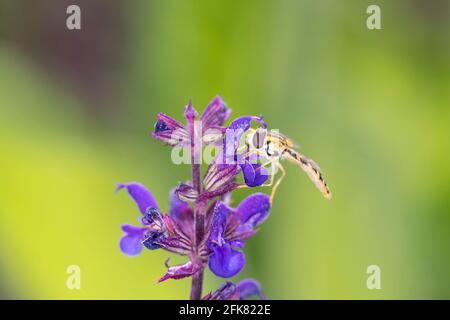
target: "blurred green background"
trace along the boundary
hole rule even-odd
[[[260,281],[266,294],[273,299],[410,299],[450,298],[450,89],[450,1],[362,1],[302,1],[298,0],[210,1],[159,0],[147,1],[1,1],[0,9],[0,297],[10,299],[188,299],[190,279],[154,284],[165,270],[163,263],[170,254],[162,251],[146,252],[132,259],[121,254],[118,247],[121,223],[134,223],[139,213],[126,194],[114,194],[114,183],[138,180],[149,187],[165,211],[169,189],[190,176],[190,167],[172,165],[169,149],[148,136],[158,110],[181,119],[184,105],[190,97],[200,112],[216,94],[221,94],[233,110],[233,116],[262,113],[272,129],[277,128],[300,143],[302,152],[319,162],[333,191],[333,201],[325,201],[300,169],[286,163],[287,176],[278,191],[269,220],[263,224],[259,233],[246,244],[247,266],[234,280],[252,276]],[[66,6],[77,3],[82,9],[82,31],[66,30]],[[370,3],[381,6],[382,30],[368,30],[366,9]],[[373,264],[381,266],[381,290],[366,289],[366,268]],[[81,266],[81,290],[66,289],[67,267],[73,264]],[[206,272],[205,294],[223,281]],[[250,192],[244,190],[235,192],[235,204]],[[172,256],[172,263],[184,261]]]

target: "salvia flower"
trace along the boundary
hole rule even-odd
[[[172,147],[190,148],[192,159],[192,179],[179,184],[169,194],[169,213],[162,213],[151,192],[142,184],[135,182],[118,185],[117,190],[125,189],[139,208],[139,225],[122,225],[124,234],[120,241],[120,248],[125,255],[136,256],[145,248],[151,250],[161,249],[187,257],[185,264],[170,266],[166,259],[166,272],[159,278],[158,283],[170,279],[193,278],[191,294],[191,299],[201,299],[203,271],[207,265],[216,276],[227,278],[236,275],[245,266],[245,256],[243,252],[245,241],[256,233],[258,227],[269,215],[270,205],[269,196],[263,193],[255,193],[248,196],[235,208],[230,206],[231,192],[240,187],[256,187],[264,185],[269,176],[266,168],[249,155],[242,151],[242,139],[247,131],[254,125],[265,129],[267,125],[261,116],[245,116],[237,118],[225,127],[225,123],[230,115],[230,110],[221,97],[217,96],[212,100],[200,117],[190,101],[186,106],[184,112],[185,124],[163,113],[158,113],[152,136]],[[207,295],[203,299],[215,300],[220,299],[244,299],[250,296],[265,298],[258,283],[254,280],[248,279],[235,284],[227,282],[214,292]],[[205,173],[201,176],[201,166],[195,159],[204,146],[213,146],[219,149]],[[242,171],[243,183],[238,181],[238,176]]]
[[[180,200],[173,192],[171,193],[169,214],[161,214],[157,204],[152,194],[143,184],[135,183],[119,184],[117,190],[126,189],[137,205],[141,214],[141,226],[128,225],[123,225],[122,229],[125,234],[120,241],[120,247],[123,253],[132,256],[140,253],[143,247],[152,250],[161,248],[167,251],[187,256],[191,253],[192,249],[193,227],[193,219],[192,210],[187,203]],[[177,279],[192,275],[200,266],[190,261],[187,264],[179,266],[169,267],[166,274],[159,280],[162,281],[171,278]]]
[[[209,258],[209,266],[213,273],[221,277],[228,278],[237,274],[243,267],[245,263],[245,255],[241,250],[244,246],[244,241],[256,233],[255,227],[262,223],[269,216],[270,202],[269,196],[262,193],[255,193],[244,199],[237,208],[232,208],[219,200],[215,206],[212,219],[210,236],[208,240],[208,246],[212,253]]]

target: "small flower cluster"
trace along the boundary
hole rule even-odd
[[[199,118],[190,101],[184,111],[186,125],[163,113],[158,113],[152,136],[172,147],[181,146],[190,150],[192,159],[192,180],[179,184],[170,192],[168,213],[162,213],[151,192],[142,184],[135,182],[118,185],[117,190],[125,189],[137,205],[141,215],[140,226],[126,225],[121,226],[124,234],[120,241],[120,248],[126,255],[138,255],[144,247],[150,250],[161,249],[188,257],[188,261],[181,265],[169,266],[166,261],[167,272],[159,279],[159,283],[169,279],[193,278],[191,296],[192,300],[201,298],[203,269],[207,266],[216,275],[223,278],[233,277],[241,271],[245,264],[244,246],[247,239],[255,235],[258,226],[268,218],[270,207],[270,199],[265,193],[254,193],[248,196],[236,208],[230,205],[231,191],[241,187],[257,187],[263,185],[268,179],[267,170],[258,163],[253,163],[250,158],[245,158],[241,161],[227,161],[236,155],[242,135],[251,128],[253,121],[260,127],[267,128],[262,117],[250,116],[238,117],[227,126],[223,126],[230,115],[230,110],[220,97],[215,97]],[[203,299],[243,299],[254,294],[264,299],[259,284],[254,280],[248,279],[236,284],[227,281],[215,292],[207,294]],[[200,171],[200,164],[194,160],[201,151],[202,147],[212,143],[218,146],[220,150],[202,177]],[[229,142],[225,137],[228,130],[238,131]],[[243,183],[237,182],[242,171]],[[198,130],[197,121],[201,124]]]

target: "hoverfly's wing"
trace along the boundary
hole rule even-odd
[[[298,150],[299,148],[300,150],[300,146],[296,141],[289,137],[285,136],[285,139],[290,148]]]
[[[288,150],[288,154],[290,155],[289,159],[294,162],[298,164],[306,173],[318,189],[322,192],[323,196],[327,199],[331,199],[332,195],[328,186],[323,177],[323,175],[319,167],[315,162],[315,161],[306,157],[305,156],[291,150]]]

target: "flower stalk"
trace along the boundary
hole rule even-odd
[[[199,255],[199,245],[202,241],[204,236],[204,208],[203,201],[200,203],[196,201],[193,208],[194,218],[194,227],[195,233],[193,241],[193,248],[191,258],[192,261],[199,261],[200,268],[192,277],[192,281],[190,297],[191,300],[200,300],[202,295],[203,279],[203,265],[200,260]],[[201,194],[201,168],[199,163],[197,163],[201,150],[197,143],[198,139],[198,131],[196,123],[192,121],[190,122],[191,140],[191,151],[192,177],[193,187],[197,194]]]

